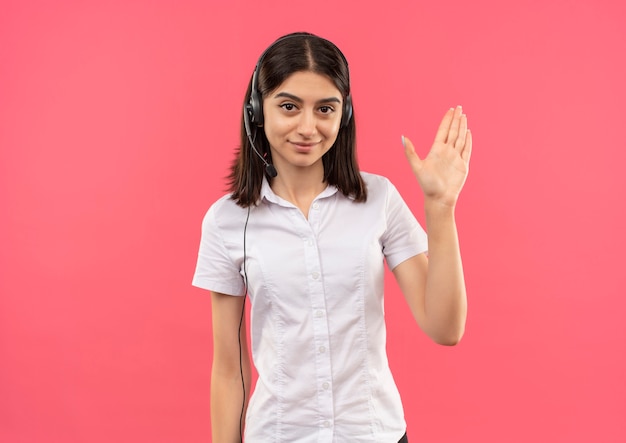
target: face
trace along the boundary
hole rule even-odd
[[[343,106],[342,94],[328,77],[308,71],[292,73],[278,88],[270,92],[263,101],[264,123],[264,130],[270,145],[273,163],[278,170],[310,168],[318,170],[323,174],[322,156],[331,148],[337,137],[339,131]]]

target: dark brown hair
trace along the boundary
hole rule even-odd
[[[258,75],[258,91],[262,98],[278,87],[294,72],[309,71],[328,77],[341,92],[344,103],[350,92],[349,71],[345,57],[333,43],[309,33],[294,33],[279,38],[263,53]],[[354,113],[346,126],[340,128],[337,139],[331,148],[322,158],[324,169],[324,179],[328,184],[336,186],[342,193],[358,202],[364,202],[367,197],[367,190],[360,174],[356,157],[356,129]],[[259,198],[266,165],[253,151],[246,133],[244,121],[242,116],[240,136],[241,144],[229,175],[229,190],[238,205],[245,207],[256,204]],[[256,149],[271,163],[271,151],[264,130],[252,123],[251,133]],[[245,95],[243,112],[250,99],[252,77]]]

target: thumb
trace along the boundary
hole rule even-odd
[[[409,138],[402,135],[402,143],[404,147],[406,156],[409,161],[413,167],[417,167],[421,166],[422,161],[419,157],[415,151],[414,145]]]

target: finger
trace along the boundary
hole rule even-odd
[[[454,110],[453,117],[448,134],[447,138],[445,142],[453,147],[454,147],[457,139],[459,135],[461,115],[462,115],[462,110],[461,106],[457,106]]]
[[[439,142],[446,143],[451,123],[453,119],[454,112],[454,108],[450,108],[446,113],[443,118],[437,131],[435,138],[435,142]]]
[[[471,156],[472,148],[472,134],[470,129],[467,129],[466,137],[464,146],[461,152],[461,156],[463,160],[468,164]]]
[[[454,145],[454,149],[462,149],[466,141],[466,135],[468,127],[467,116],[463,113],[460,118],[459,132],[455,142],[453,139]]]
[[[421,166],[422,161],[419,157],[415,151],[414,145],[409,138],[402,135],[402,142],[405,149],[405,154],[410,163],[414,164],[416,166]]]

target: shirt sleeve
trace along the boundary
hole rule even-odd
[[[191,285],[204,289],[229,295],[240,296],[245,295],[245,288],[239,267],[232,258],[226,245],[218,224],[216,214],[216,205],[213,205],[204,217],[202,224],[202,233],[195,273]]]
[[[418,254],[427,252],[428,248],[428,244],[426,232],[421,226],[393,184],[387,180],[386,223],[387,221],[387,228],[382,238],[383,246],[383,251],[389,268],[392,270],[399,264],[408,259]]]

